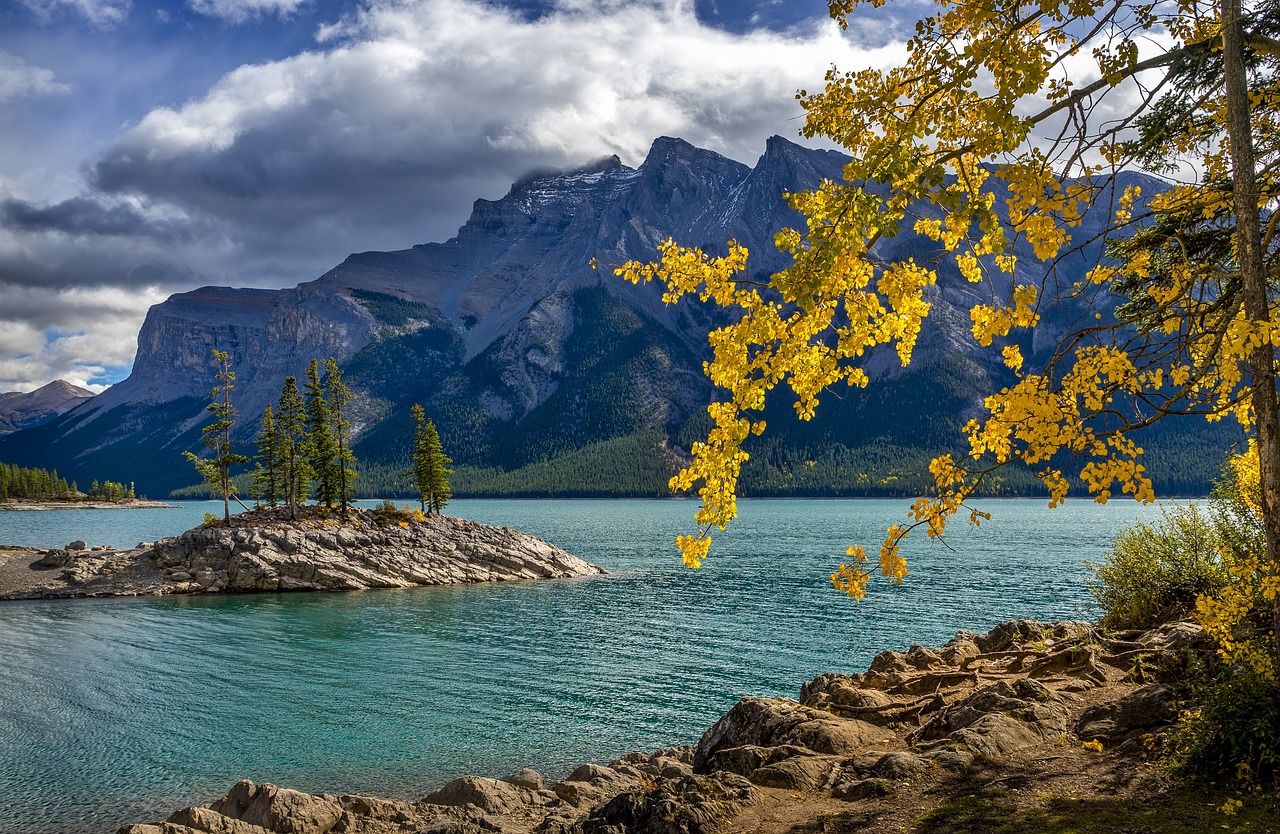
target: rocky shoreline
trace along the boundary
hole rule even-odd
[[[804,684],[797,699],[745,697],[703,734],[697,745],[626,755],[608,765],[584,764],[563,780],[549,784],[531,769],[499,779],[463,776],[414,802],[335,794],[312,794],[243,780],[212,804],[179,810],[162,823],[126,825],[119,834],[389,834],[396,831],[446,834],[704,834],[730,830],[769,834],[859,831],[1043,831],[1045,808],[1074,808],[1100,824],[1118,808],[1123,825],[1098,831],[1156,831],[1142,822],[1181,813],[1178,831],[1218,830],[1216,811],[1198,795],[1181,810],[1184,798],[1145,758],[1161,746],[1178,713],[1174,689],[1159,677],[1176,678],[1190,656],[1213,653],[1199,627],[1182,621],[1144,632],[1108,634],[1086,623],[1013,621],[978,636],[963,631],[939,650],[913,646],[907,652],[882,652],[864,674],[824,674]],[[1000,811],[987,827],[972,809],[986,801]],[[1010,815],[1028,814],[1028,828],[1010,828]]]
[[[15,511],[34,511],[80,509],[177,509],[177,506],[158,501],[143,499],[131,499],[120,501],[79,500],[75,501],[32,501],[9,499],[0,502],[0,510]]]
[[[0,600],[182,594],[349,590],[574,577],[601,574],[605,571],[533,536],[518,531],[445,516],[428,517],[425,521],[379,522],[372,511],[352,510],[348,520],[340,524],[335,520],[292,522],[268,519],[256,524],[237,516],[232,527],[199,527],[177,536],[127,549],[88,546],[84,541],[72,542],[68,547],[42,551],[23,550],[0,553]]]

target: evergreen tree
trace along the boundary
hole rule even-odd
[[[343,373],[333,357],[324,361],[325,379],[324,383],[330,411],[330,425],[335,452],[334,473],[337,477],[335,496],[339,504],[342,516],[346,519],[351,496],[351,482],[357,477],[353,467],[355,459],[350,447],[350,423],[344,416],[352,398],[351,392],[343,380]]]
[[[415,424],[414,435],[414,444],[412,456],[412,469],[403,475],[412,477],[420,498],[420,508],[424,514],[427,510],[427,503],[430,492],[430,483],[429,452],[426,444],[425,419],[424,410],[420,404],[415,403],[412,407],[411,413]]]
[[[320,364],[314,357],[307,368],[304,389],[304,406],[306,421],[304,448],[307,465],[316,482],[315,499],[331,510],[338,497],[339,487],[339,477],[337,459],[337,445],[331,430],[332,417],[325,387],[320,379]]]
[[[282,496],[289,509],[291,519],[296,520],[298,503],[307,494],[310,471],[307,465],[305,449],[306,417],[303,400],[298,390],[295,377],[289,376],[285,381],[278,403],[275,418],[275,447],[274,455],[279,467]]]
[[[204,479],[224,499],[224,523],[229,524],[229,500],[235,489],[230,477],[230,469],[235,464],[247,462],[248,458],[234,452],[231,440],[231,430],[234,425],[236,413],[232,405],[231,394],[234,388],[235,374],[231,369],[229,353],[215,349],[211,352],[217,368],[215,379],[218,383],[211,391],[212,403],[206,408],[214,417],[214,422],[202,429],[202,443],[212,451],[212,457],[202,458],[189,451],[184,452],[184,456],[193,463]]]
[[[278,458],[279,444],[274,413],[271,404],[266,404],[261,422],[259,433],[256,439],[258,450],[257,463],[253,477],[252,486],[254,497],[260,502],[269,507],[275,507],[281,494],[280,466]]]
[[[425,458],[427,489],[427,504],[430,512],[439,515],[452,497],[448,477],[454,471],[448,467],[453,461],[444,453],[439,435],[432,421],[428,419],[422,433],[423,454]]]

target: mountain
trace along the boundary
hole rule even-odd
[[[94,392],[71,384],[63,380],[56,380],[34,391],[0,393],[0,435],[6,435],[16,431],[40,425],[72,409],[95,396]]]
[[[802,220],[781,197],[840,176],[846,157],[772,137],[754,168],[666,136],[657,140],[638,169],[610,157],[574,171],[527,176],[497,201],[479,200],[455,238],[399,251],[356,253],[316,280],[283,290],[207,287],[174,296],[148,311],[131,375],[75,411],[0,441],[0,460],[134,482],[142,492],[159,495],[198,480],[178,455],[197,446],[211,383],[210,348],[226,349],[234,359],[239,442],[251,442],[261,410],[276,399],[285,375],[300,375],[311,357],[336,357],[358,397],[353,419],[365,490],[381,494],[406,485],[396,479],[411,439],[410,404],[422,402],[458,466],[456,494],[661,494],[682,449],[706,429],[705,407],[714,393],[701,371],[709,330],[726,321],[698,303],[664,304],[659,286],[631,286],[614,277],[608,266],[655,257],[657,244],[670,237],[718,253],[731,238],[749,246],[751,276],[762,279],[787,264],[771,243],[775,230]],[[901,369],[890,350],[871,357],[884,381],[866,391],[832,392],[815,421],[797,424],[782,390],[766,412],[772,432],[756,444],[743,478],[749,492],[865,494],[912,492],[929,455],[953,446],[960,425],[979,410],[982,395],[1006,377],[1003,369],[968,336],[968,310],[980,297],[951,267],[928,294],[935,310],[909,369]],[[1178,459],[1166,489],[1200,492],[1218,463],[1176,439],[1167,444]],[[1085,314],[1069,300],[1045,307],[1033,353]],[[928,241],[907,232],[879,244],[886,257],[928,253]],[[1119,185],[1138,179],[1151,194],[1160,181],[1125,173]],[[1105,217],[1085,219],[1083,240]],[[1079,257],[1081,265],[1098,254],[1092,242]]]

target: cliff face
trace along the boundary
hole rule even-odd
[[[229,351],[235,363],[239,442],[250,442],[263,407],[276,400],[285,375],[300,376],[310,358],[336,357],[358,397],[353,416],[360,460],[389,472],[399,465],[410,441],[409,404],[423,403],[456,462],[503,471],[563,457],[613,439],[655,435],[683,448],[698,433],[713,392],[700,371],[710,330],[725,323],[722,314],[693,303],[664,305],[659,286],[632,287],[613,277],[610,267],[632,259],[653,259],[658,244],[669,238],[719,252],[731,238],[750,247],[750,275],[762,279],[787,264],[771,243],[777,229],[801,220],[781,197],[840,177],[846,157],[772,138],[753,168],[673,138],[657,139],[644,163],[633,170],[613,156],[572,172],[526,177],[497,201],[479,200],[455,238],[399,251],[356,253],[315,281],[284,290],[204,288],[174,296],[151,309],[142,328],[132,374],[86,406],[0,443],[0,460],[55,467],[67,475],[130,480],[153,496],[196,481],[193,471],[178,464],[181,450],[197,448],[211,381],[210,348]],[[930,297],[935,313],[907,372],[890,352],[871,358],[880,375],[918,381],[832,402],[814,423],[796,427],[783,392],[769,421],[776,441],[745,474],[786,486],[812,474],[800,466],[817,448],[846,450],[827,462],[832,472],[856,466],[866,447],[939,450],[954,443],[955,432],[1004,372],[967,335],[974,288],[945,269]],[[880,244],[886,255],[918,254],[927,248],[921,238],[905,233]],[[1079,311],[1045,305],[1044,330],[1075,319]]]
[[[27,428],[38,426],[78,406],[94,397],[93,392],[61,380],[57,380],[31,392],[18,392],[0,393],[0,436]]]

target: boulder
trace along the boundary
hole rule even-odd
[[[674,780],[665,780],[649,791],[633,791],[622,794],[592,810],[580,827],[582,834],[712,834],[722,828],[725,820],[756,800],[757,792],[746,779],[732,774],[723,773],[712,776],[695,775]]]
[[[75,554],[71,549],[53,549],[46,552],[44,556],[40,559],[38,563],[41,567],[52,568],[65,566],[74,558]]]
[[[1117,700],[1088,708],[1082,713],[1075,726],[1075,734],[1084,741],[1100,740],[1107,746],[1121,746],[1137,737],[1168,726],[1176,720],[1177,714],[1173,690],[1162,684],[1152,684],[1141,688]]]
[[[543,777],[538,771],[528,768],[524,768],[517,772],[504,777],[500,781],[533,791],[540,791],[545,790],[547,786]]]
[[[473,805],[485,812],[498,814],[509,813],[529,804],[529,795],[523,789],[505,781],[473,776],[464,776],[451,781],[439,789],[425,796],[421,801],[426,804],[456,806]]]
[[[88,546],[86,542],[82,540],[77,540],[69,543],[65,549],[71,551],[83,551],[88,549]]]
[[[701,737],[696,749],[693,764],[695,773],[707,773],[710,759],[720,750],[747,745],[765,747],[793,746],[824,754],[847,755],[894,738],[891,732],[861,720],[843,718],[785,699],[747,697],[742,699]]]

